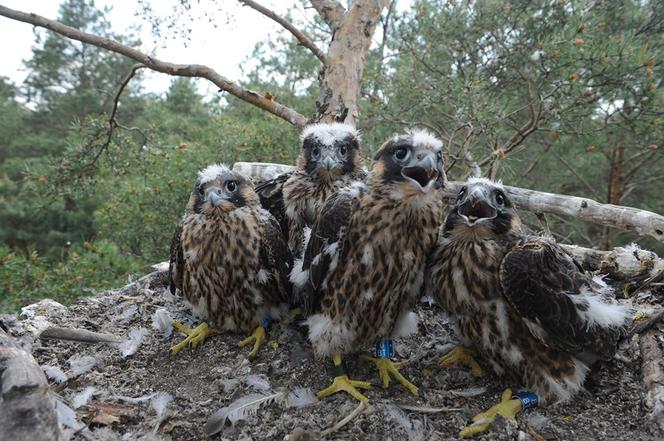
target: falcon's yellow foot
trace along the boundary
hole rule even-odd
[[[256,357],[261,345],[265,338],[266,332],[264,326],[259,326],[253,331],[252,335],[248,337],[239,343],[238,346],[242,348],[252,343],[254,343],[252,351],[248,354],[250,358]]]
[[[320,398],[326,397],[338,392],[344,391],[348,393],[356,399],[360,401],[368,401],[368,398],[358,391],[358,388],[363,389],[371,389],[371,385],[369,382],[363,381],[350,380],[343,370],[340,355],[333,355],[334,368],[336,375],[333,381],[332,385],[318,392],[317,395]]]
[[[207,323],[203,322],[200,325],[193,329],[190,328],[178,321],[174,321],[173,324],[174,328],[188,336],[184,340],[171,348],[172,355],[174,356],[183,349],[189,346],[195,348],[204,342],[208,336],[222,333],[221,329],[214,328],[210,328]]]
[[[507,389],[502,393],[501,402],[495,405],[486,411],[477,415],[472,419],[473,423],[459,431],[459,437],[463,438],[470,437],[483,432],[487,431],[495,420],[498,414],[507,419],[514,420],[517,413],[522,410],[521,400],[513,397],[511,389]]]
[[[480,377],[483,375],[483,370],[474,358],[475,354],[473,350],[461,346],[457,346],[439,360],[439,367],[445,368],[457,364],[461,364],[467,366],[475,376]]]
[[[347,375],[336,376],[333,381],[332,385],[318,392],[317,395],[320,398],[326,397],[333,394],[341,391],[345,391],[355,398],[360,401],[368,401],[368,398],[358,391],[357,388],[366,389],[371,389],[371,386],[369,382],[363,381],[350,380]]]
[[[397,363],[393,362],[388,358],[377,358],[366,355],[362,355],[362,358],[372,361],[378,370],[381,381],[384,388],[388,387],[391,381],[391,376],[392,376],[412,393],[418,396],[418,387],[416,386],[407,379],[399,372],[398,368],[405,364],[405,362],[399,362]]]

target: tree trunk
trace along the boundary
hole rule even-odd
[[[356,0],[348,11],[341,16],[330,14],[321,14],[332,30],[332,37],[327,56],[327,61],[319,76],[320,95],[316,105],[317,110],[312,118],[312,122],[345,122],[353,125],[357,125],[359,114],[358,103],[360,95],[361,82],[366,59],[375,29],[380,20],[381,11],[388,5],[388,0]],[[317,6],[316,2],[312,2],[316,8],[323,6]]]
[[[622,198],[624,187],[624,147],[621,140],[620,145],[611,151],[609,159],[609,176],[607,200],[607,204],[620,205]],[[612,243],[612,229],[606,226],[603,231],[603,238],[600,246],[602,250],[610,250]]]

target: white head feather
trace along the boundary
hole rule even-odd
[[[342,139],[348,137],[359,139],[360,135],[357,129],[351,125],[340,123],[320,123],[318,124],[311,124],[304,128],[300,136],[301,141],[303,141],[309,137],[313,137],[323,144],[328,145],[332,145],[335,140]]]
[[[226,165],[222,164],[212,164],[207,167],[199,172],[199,183],[204,184],[213,180],[217,178],[221,174],[230,172],[230,169]]]

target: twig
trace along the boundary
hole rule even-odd
[[[398,407],[404,410],[428,414],[433,414],[445,412],[456,412],[463,411],[463,408],[458,408],[442,407],[438,408],[430,407],[420,407],[411,405],[401,404],[397,404]]]
[[[311,39],[286,19],[278,15],[273,11],[251,0],[237,0],[241,3],[257,11],[276,22],[286,29],[299,41],[301,45],[307,48],[324,64],[326,64],[326,56],[315,44]]]
[[[139,128],[133,127],[128,127],[121,124],[117,121],[117,112],[119,105],[119,98],[130,81],[135,75],[138,70],[147,67],[142,64],[138,63],[133,65],[128,73],[123,77],[115,94],[113,100],[113,106],[108,121],[108,127],[106,135],[106,139],[88,165],[89,167],[93,167],[103,152],[108,150],[108,148],[112,140],[113,133],[115,128],[119,128],[130,131],[138,131],[144,138],[144,144],[147,137]],[[97,137],[95,135],[90,142],[92,144]],[[88,145],[88,151],[92,148]]]
[[[206,78],[222,90],[228,92],[240,99],[269,112],[289,122],[299,128],[303,128],[307,121],[306,117],[293,109],[278,103],[270,96],[264,96],[254,91],[245,88],[221,75],[213,69],[205,65],[193,64],[177,64],[160,60],[131,47],[114,40],[87,33],[35,14],[16,10],[0,5],[0,15],[12,19],[48,29],[69,38],[109,50],[128,57],[155,71],[175,76]]]
[[[83,329],[55,327],[49,327],[40,334],[40,339],[49,339],[73,341],[84,343],[119,343],[123,339],[111,334],[94,332]]]
[[[664,308],[661,308],[654,313],[635,324],[629,332],[629,335],[641,334],[647,331],[659,322],[664,316]]]
[[[349,415],[344,418],[332,427],[325,430],[320,433],[321,438],[329,435],[337,431],[347,424],[353,419],[359,415],[366,409],[367,405],[367,401],[361,401],[357,408],[352,411]]]

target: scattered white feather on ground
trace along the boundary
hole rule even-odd
[[[50,365],[42,365],[41,367],[44,372],[48,378],[52,379],[55,383],[59,384],[64,382],[68,380],[67,375],[59,367]]]
[[[287,398],[288,406],[293,407],[299,408],[309,406],[314,404],[318,402],[318,399],[311,389],[306,387],[296,387],[290,391]]]
[[[271,391],[271,385],[266,375],[260,374],[256,375],[252,374],[244,378],[245,384],[258,390],[265,391]]]
[[[70,428],[76,431],[82,430],[86,426],[77,420],[75,411],[70,407],[60,400],[55,397],[54,402],[58,420],[59,425],[64,428]]]
[[[152,408],[155,410],[157,417],[160,421],[163,420],[166,415],[168,405],[172,400],[172,396],[166,392],[157,392],[151,399],[150,403]]]
[[[72,408],[77,409],[89,403],[90,400],[96,391],[96,388],[93,386],[88,386],[80,392],[75,395],[72,400]]]
[[[389,404],[385,408],[388,417],[394,421],[402,427],[406,433],[409,441],[421,441],[425,439],[425,433],[423,423],[418,419],[411,420],[403,411],[394,405]]]
[[[163,337],[167,338],[171,336],[173,331],[173,320],[166,308],[159,308],[154,312],[152,319],[152,328],[162,333]]]
[[[125,358],[132,355],[136,353],[144,338],[147,331],[142,328],[135,328],[130,331],[128,339],[118,345],[123,357]]]
[[[83,374],[88,372],[98,365],[99,361],[95,357],[87,355],[83,356],[73,355],[68,360],[71,370],[70,372],[72,377],[76,377]]]
[[[227,420],[232,425],[241,420],[246,420],[256,415],[261,407],[268,404],[276,402],[281,402],[285,399],[285,395],[282,391],[267,395],[258,393],[247,395],[238,399],[227,406],[220,409],[210,416],[205,425],[204,429],[208,437],[220,432],[225,426]]]

